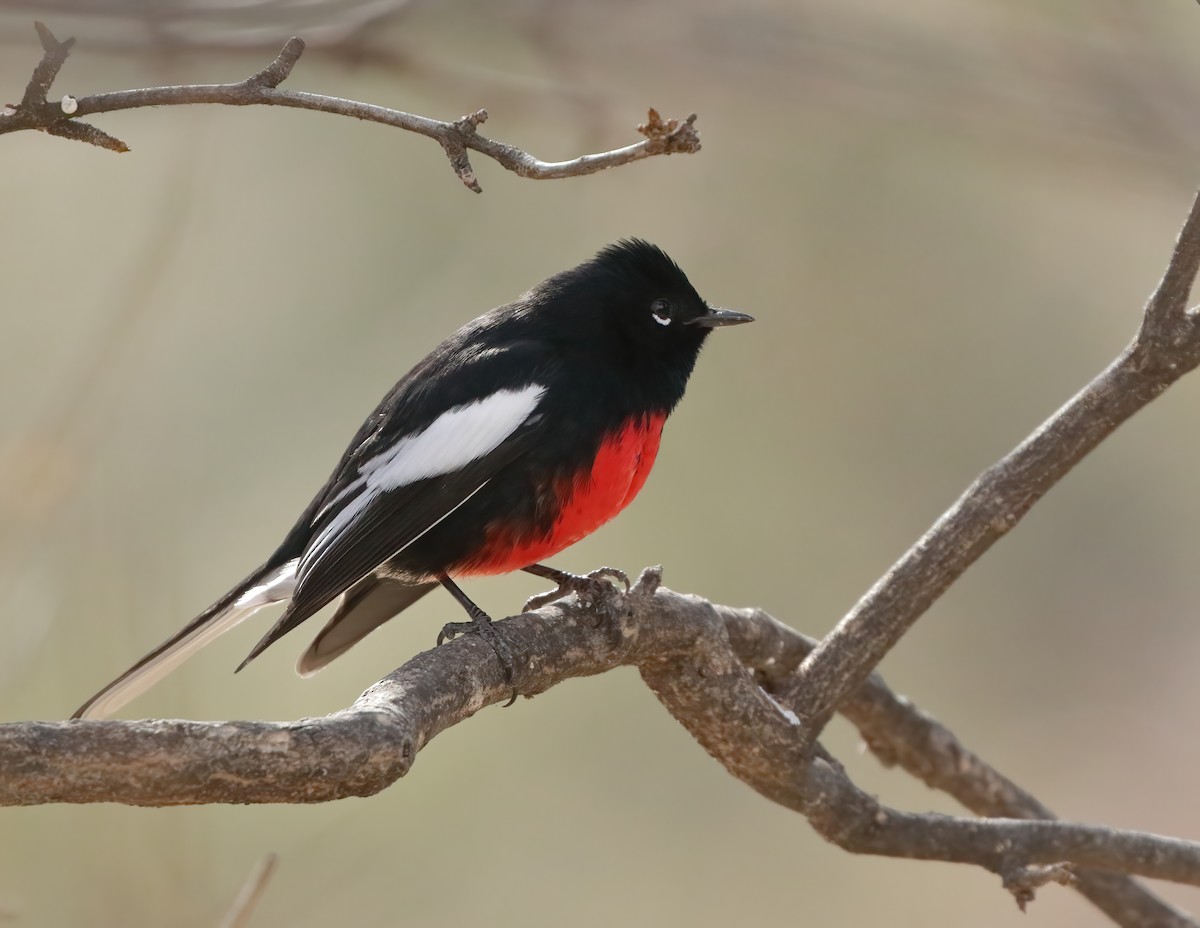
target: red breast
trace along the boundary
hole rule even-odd
[[[602,441],[590,471],[579,472],[573,479],[562,481],[555,491],[558,514],[548,533],[516,539],[502,527],[490,526],[487,539],[479,552],[455,571],[462,575],[484,575],[510,572],[547,559],[590,534],[624,509],[642,488],[652,468],[659,446],[666,414],[655,414],[631,422],[611,433]]]

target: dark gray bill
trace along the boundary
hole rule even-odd
[[[741,324],[755,321],[753,316],[732,310],[720,308],[710,308],[709,313],[691,320],[689,324],[709,328]]]

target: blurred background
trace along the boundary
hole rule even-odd
[[[466,192],[431,141],[372,124],[286,109],[170,108],[95,117],[133,148],[123,156],[29,132],[2,139],[0,342],[0,719],[58,719],[263,560],[323,480],[362,418],[399,375],[459,324],[623,235],[663,244],[709,301],[752,311],[760,321],[711,340],[642,498],[621,518],[555,561],[569,570],[664,563],[668,585],[730,604],[760,605],[808,634],[821,636],[978,473],[1020,440],[1124,346],[1162,269],[1200,173],[1200,8],[1185,0],[930,0],[890,5],[854,0],[697,0],[170,3],[19,3],[0,3],[0,96],[15,103],[40,55],[31,18],[79,40],[53,94],[238,79],[266,64],[291,33],[312,43],[287,85],[448,119],[487,106],[486,133],[552,160],[629,144],[649,105],[677,118],[698,111],[704,151],[563,181],[527,182],[475,156],[484,194]],[[380,796],[316,807],[198,808],[49,807],[0,811],[0,920],[34,926],[214,925],[261,854],[277,850],[282,862],[253,925],[715,926],[728,924],[1097,925],[1102,919],[1070,891],[1049,887],[1023,917],[992,876],[964,867],[851,857],[815,838],[804,822],[729,778],[668,716],[628,669],[482,714],[436,739],[407,778]],[[1200,378],[1193,374],[1104,444],[928,614],[882,666],[884,676],[1065,817],[1200,838],[1198,668]],[[127,716],[285,719],[332,712],[432,640],[458,607],[435,594],[311,681],[291,669],[318,622],[270,650],[243,675],[230,672],[272,617],[251,621],[128,708]],[[955,811],[953,804],[861,754],[851,729],[839,722],[826,739],[863,785],[904,809]],[[513,612],[540,583],[517,576],[469,583],[467,592],[495,616]],[[1164,887],[1168,899],[1200,910],[1196,892]]]

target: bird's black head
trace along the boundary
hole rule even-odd
[[[640,239],[627,239],[605,247],[592,259],[544,281],[517,302],[526,324],[536,325],[542,338],[558,343],[581,358],[595,358],[623,379],[626,389],[643,397],[647,404],[669,410],[680,399],[703,342],[714,327],[753,321],[750,315],[711,307],[700,297],[678,265],[658,247]]]
[[[593,260],[577,267],[576,272],[604,303],[604,310],[610,325],[614,324],[634,352],[669,355],[681,351],[697,352],[711,329],[720,326],[753,321],[750,315],[710,307],[698,294],[677,264],[660,248],[641,239],[629,239],[607,246]]]
[[[698,294],[677,264],[659,247],[639,239],[627,239],[605,247],[594,258],[545,281],[535,293],[552,306],[556,314],[564,312],[573,316],[569,326],[575,337],[587,340],[595,347],[608,346],[614,355],[630,362],[643,364],[657,360],[663,363],[685,364],[685,378],[708,333],[715,327],[752,321],[750,315],[710,307]]]

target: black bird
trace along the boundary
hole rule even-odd
[[[83,705],[74,717],[105,717],[163,677],[196,651],[264,606],[286,601],[286,611],[238,668],[335,599],[337,610],[297,662],[301,675],[313,673],[440,583],[465,607],[473,622],[447,626],[446,632],[481,631],[496,646],[487,619],[450,578],[526,570],[569,587],[573,578],[539,563],[594,531],[624,508],[640,490],[653,464],[665,419],[680,400],[702,345],[712,328],[753,321],[747,314],[707,306],[675,263],[657,246],[633,238],[605,247],[595,258],[545,280],[527,293],[461,327],[400,380],[358,430],[330,477],[274,553],[244,580]]]

